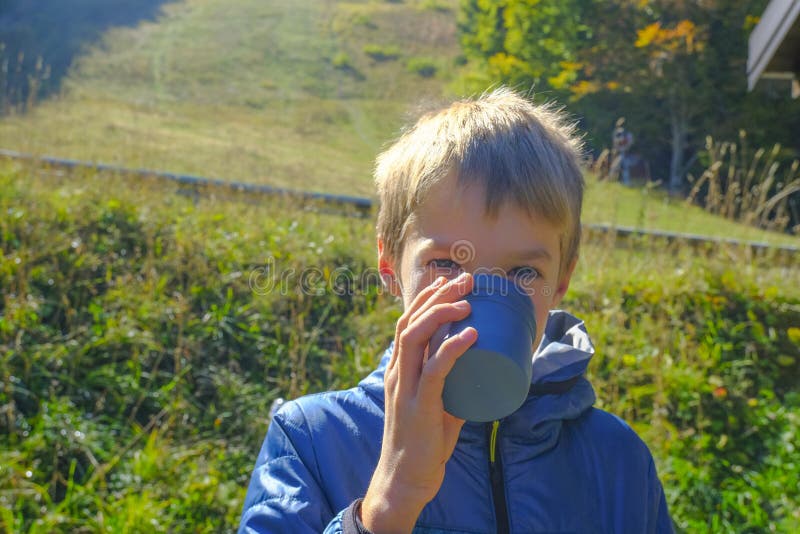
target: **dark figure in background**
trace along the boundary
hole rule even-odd
[[[613,132],[612,155],[612,162],[609,176],[613,176],[626,185],[631,185],[631,168],[634,162],[629,151],[634,141],[633,134],[624,128],[625,119],[621,118],[616,121],[615,128]]]

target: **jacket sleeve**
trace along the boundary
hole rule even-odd
[[[325,530],[324,534],[374,534],[366,529],[359,518],[359,510],[363,499],[360,498],[353,502],[344,510],[338,514]]]
[[[341,532],[342,514],[332,510],[320,482],[320,473],[315,457],[312,439],[301,408],[293,402],[288,402],[274,415],[253,472],[244,505],[238,534],[312,534]]]

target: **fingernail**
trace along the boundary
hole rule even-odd
[[[460,300],[454,303],[454,305],[459,309],[465,309],[469,307],[469,303],[465,300]]]
[[[462,272],[454,279],[450,282],[454,285],[459,284],[465,281],[466,278],[468,273],[466,272]]]
[[[432,285],[435,288],[441,287],[447,279],[445,277],[441,276],[436,279]]]
[[[467,339],[478,336],[477,335],[477,330],[472,327],[467,327],[459,333],[459,337],[463,339]]]

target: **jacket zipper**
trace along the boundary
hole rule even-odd
[[[495,421],[487,426],[487,433],[489,444],[489,466],[493,500],[498,534],[510,534],[509,521],[505,492],[503,470],[501,455],[497,453],[497,437],[499,425],[499,421]]]

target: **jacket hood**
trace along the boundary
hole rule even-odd
[[[504,419],[504,426],[516,427],[522,425],[518,430],[527,433],[547,421],[570,419],[576,418],[593,405],[595,400],[595,394],[591,385],[584,375],[590,360],[594,353],[594,347],[587,332],[583,321],[564,311],[554,310],[549,314],[543,337],[533,356],[531,385],[552,383],[573,380],[574,384],[567,392],[551,394],[539,394],[531,393],[519,409]],[[384,403],[384,372],[392,353],[393,347],[392,342],[383,354],[378,368],[358,384],[382,407]]]

